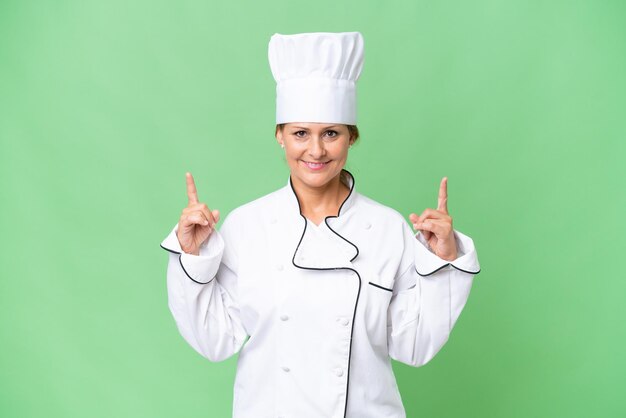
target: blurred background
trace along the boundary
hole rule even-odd
[[[267,59],[267,46],[272,33],[361,31],[365,40],[365,64],[358,85],[360,142],[351,149],[347,167],[356,177],[356,190],[406,215],[436,206],[440,178],[449,176],[449,207],[456,229],[474,238],[482,268],[464,311],[445,347],[431,362],[419,369],[393,362],[408,417],[626,417],[626,325],[626,276],[623,271],[626,158],[626,4],[622,1],[330,1],[107,1],[77,0],[33,1],[1,0],[0,5],[0,272],[0,417],[230,417],[236,357],[214,364],[200,356],[181,338],[167,307],[166,278],[167,253],[159,247],[186,205],[185,171],[193,172],[201,199],[224,216],[233,208],[286,185],[290,172],[274,137],[275,87]]]

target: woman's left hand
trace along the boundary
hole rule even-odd
[[[449,216],[447,206],[447,177],[444,177],[441,182],[439,192],[437,209],[426,208],[418,217],[414,212],[408,216],[413,224],[414,229],[419,230],[427,241],[430,247],[438,257],[450,261],[457,259],[457,248],[452,223],[452,218]]]

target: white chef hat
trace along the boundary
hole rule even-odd
[[[273,76],[277,83],[276,90],[276,124],[294,122],[307,122],[336,123],[356,125],[357,117],[356,82],[360,75],[363,64],[363,38],[360,32],[316,32],[287,35],[275,33],[269,41],[268,57]]]

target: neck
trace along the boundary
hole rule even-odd
[[[341,205],[347,197],[350,191],[349,187],[341,181],[341,172],[322,187],[312,187],[302,182],[298,179],[292,176],[292,183],[300,204],[300,208],[303,215],[312,220],[322,219],[327,216],[334,216],[338,214]]]

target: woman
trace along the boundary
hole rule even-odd
[[[161,246],[170,252],[167,274],[169,306],[182,335],[191,346],[210,361],[221,361],[239,352],[234,391],[233,416],[238,418],[281,417],[352,417],[357,418],[406,417],[392,368],[391,359],[418,367],[429,361],[446,341],[469,295],[473,277],[480,270],[472,239],[453,229],[447,209],[447,178],[440,183],[438,208],[409,216],[418,233],[414,234],[401,214],[355,191],[355,179],[344,167],[351,145],[357,140],[355,84],[363,63],[363,42],[360,32],[312,33],[272,36],[269,51],[270,64],[277,83],[276,139],[284,150],[290,173],[287,185],[230,211],[219,230],[214,229],[220,215],[199,200],[192,174],[187,173],[188,204],[179,220]]]

